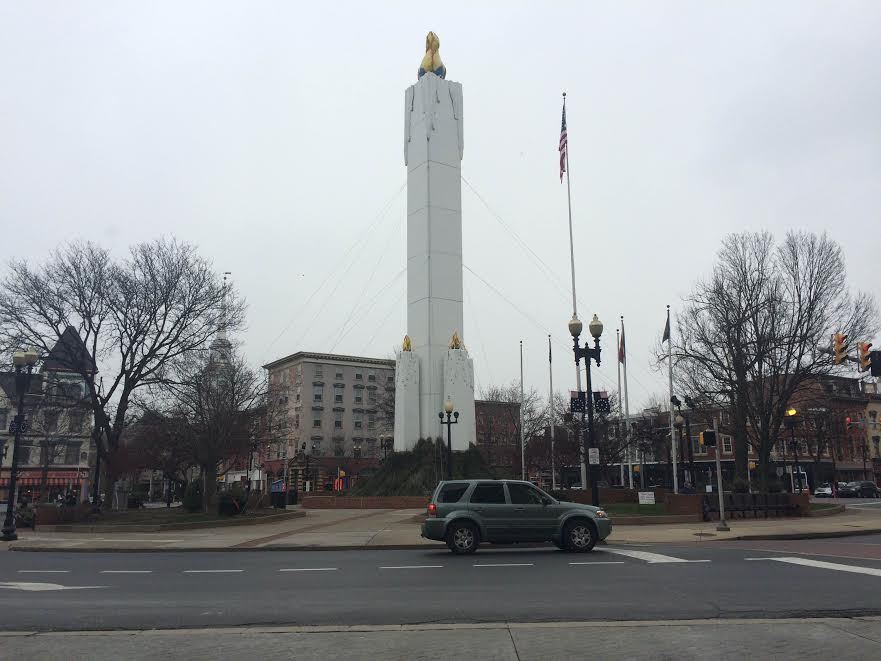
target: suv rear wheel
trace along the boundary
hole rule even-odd
[[[586,520],[576,520],[567,524],[564,530],[563,537],[563,541],[567,550],[571,552],[587,552],[592,550],[597,540],[597,536],[594,526]]]
[[[446,542],[451,551],[456,554],[469,554],[475,552],[479,543],[479,534],[476,527],[472,524],[465,521],[451,523],[448,529],[446,538]]]

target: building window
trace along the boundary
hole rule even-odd
[[[389,374],[386,379],[387,383],[393,383],[394,381],[394,376],[393,374]]]
[[[317,363],[314,367],[314,376],[317,377],[323,377],[323,366]]]
[[[355,375],[355,380],[360,381],[364,380],[363,379],[363,373],[359,372],[356,372]]]
[[[335,417],[334,422],[334,429],[343,429],[343,411],[335,411],[334,414]]]
[[[321,418],[320,414],[313,414],[313,428],[321,428]]]
[[[375,429],[375,425],[376,417],[375,415],[369,415],[368,418],[368,429],[372,430]]]
[[[357,444],[353,446],[353,457],[356,458],[360,458],[361,456],[361,444]]]
[[[363,413],[354,413],[354,429],[359,430],[363,428]]]
[[[340,457],[344,456],[344,448],[342,444],[335,444],[334,447],[334,456],[336,457]]]
[[[368,381],[372,382],[376,382],[376,377],[375,370],[372,369],[368,371]]]
[[[375,390],[370,390],[368,393],[368,402],[372,404],[376,404],[377,400],[377,395]]]
[[[723,453],[728,454],[732,454],[732,438],[729,436],[722,436],[723,448]]]
[[[58,428],[59,411],[44,411],[44,431],[47,433],[56,433]]]
[[[335,378],[341,380],[345,377],[344,376],[343,372],[338,370],[338,371],[335,372]]]
[[[68,430],[72,433],[81,433],[83,429],[84,418],[84,414],[80,412],[72,412],[68,414]]]
[[[334,403],[343,403],[344,391],[344,385],[334,385]]]
[[[693,435],[692,440],[693,453],[696,455],[703,455],[707,454],[705,446],[700,444],[699,437]]]
[[[301,392],[300,388],[297,388],[295,401],[298,402],[300,402],[301,398]]]
[[[68,465],[75,465],[79,463],[79,457],[81,445],[80,443],[68,443],[65,449],[64,463]]]
[[[313,402],[322,402],[323,396],[323,386],[319,385],[313,385]]]
[[[295,429],[299,429],[300,425],[300,414],[295,414],[295,420],[294,427]]]
[[[363,391],[359,389],[360,390],[355,390],[354,395],[354,403],[357,404],[361,404],[363,401]]]

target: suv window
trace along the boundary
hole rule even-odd
[[[539,491],[525,484],[508,483],[508,488],[510,499],[513,504],[530,504],[541,505],[543,502],[543,497]]]
[[[470,501],[472,503],[505,504],[504,488],[502,484],[478,484],[475,488],[471,496]]]
[[[455,503],[459,501],[467,490],[469,485],[466,483],[451,483],[443,486],[437,498],[437,503]]]

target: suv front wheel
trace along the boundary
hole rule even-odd
[[[563,537],[563,541],[567,550],[571,552],[587,552],[592,550],[597,540],[597,536],[593,525],[584,520],[577,520],[567,524],[564,530]]]
[[[468,522],[463,521],[461,522],[455,522],[450,525],[447,532],[446,541],[449,548],[454,554],[468,554],[476,552],[479,541],[479,534],[476,527],[472,524]]]

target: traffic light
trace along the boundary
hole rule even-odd
[[[701,446],[710,447],[716,447],[716,435],[714,430],[707,430],[700,433],[699,440]]]
[[[872,358],[870,350],[872,343],[870,342],[858,342],[858,349],[859,371],[870,371],[872,364]]]
[[[881,351],[876,350],[870,352],[869,357],[870,363],[869,368],[871,376],[876,377],[881,377]]]
[[[833,336],[833,349],[834,363],[838,365],[845,361],[847,354],[847,335],[842,333],[835,333]]]

